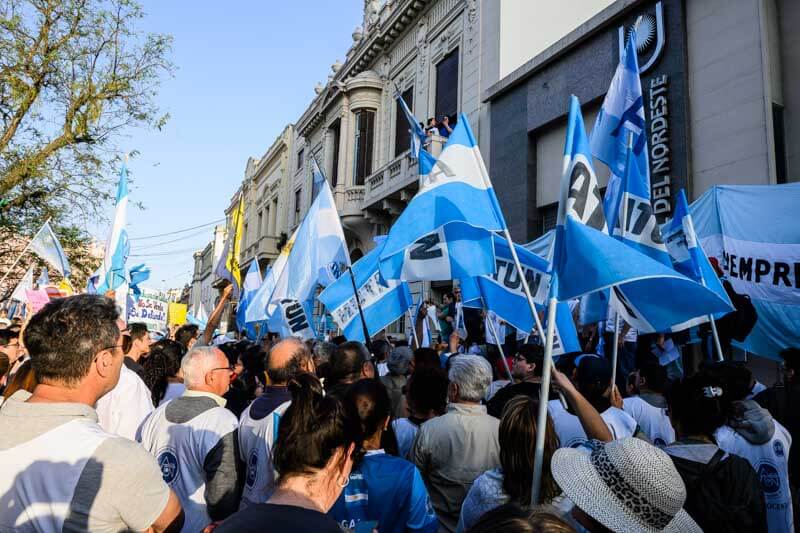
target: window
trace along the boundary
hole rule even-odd
[[[249,226],[246,222],[243,227],[243,232],[242,236],[241,249],[243,250],[247,247],[248,239],[248,228]]]
[[[784,106],[773,103],[772,106],[774,143],[774,152],[776,171],[776,180],[778,184],[783,184],[787,183],[787,169],[785,139],[784,116]]]
[[[264,230],[263,223],[263,212],[259,211],[257,216],[258,222],[257,226],[256,227],[256,236],[257,238],[262,234]]]
[[[448,116],[451,127],[454,127],[457,119],[458,105],[458,73],[459,63],[458,54],[459,50],[456,48],[441,60],[436,66],[436,86],[435,117],[437,121],[441,121],[443,116]]]
[[[332,137],[333,135],[332,152],[332,158],[331,156],[332,166],[329,176],[330,176],[330,184],[332,188],[336,188],[338,181],[339,151],[340,147],[340,139],[341,123],[338,119],[330,127]]]
[[[295,190],[294,213],[294,224],[298,224],[300,221],[301,201],[302,195],[302,189]]]
[[[297,154],[297,162],[296,171],[300,171],[303,168],[304,164],[304,149],[301,148]]]
[[[395,157],[404,151],[410,148],[410,141],[411,137],[410,126],[404,113],[400,102],[396,100],[395,111],[395,149],[394,153]],[[413,109],[413,86],[402,93],[402,97],[409,109]]]
[[[355,160],[354,185],[364,185],[365,178],[372,173],[373,144],[374,138],[374,128],[375,110],[362,109],[355,111]]]
[[[270,210],[270,218],[268,222],[269,226],[269,235],[277,235],[278,233],[277,223],[278,205],[278,198],[276,197],[272,203],[272,207]]]

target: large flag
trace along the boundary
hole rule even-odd
[[[577,98],[572,96],[570,106],[556,235],[553,250],[553,276],[551,282],[551,295],[563,301],[613,287],[615,307],[630,325],[640,331],[668,331],[673,325],[683,323],[694,317],[732,310],[729,303],[716,294],[665,265],[613,238],[608,235],[596,178],[591,161],[591,155]]]
[[[220,277],[229,281],[233,286],[233,292],[234,298],[238,298],[241,287],[241,274],[239,265],[239,261],[241,249],[241,242],[243,234],[244,200],[243,194],[240,194],[239,201],[231,216],[231,228],[222,253],[214,272]]]
[[[249,328],[246,322],[246,311],[252,299],[262,284],[262,279],[257,259],[254,259],[251,263],[245,276],[236,312],[236,324],[239,331],[244,331],[249,338],[254,339],[257,337],[255,329],[255,323],[251,323]]]
[[[332,193],[326,180],[292,239],[285,265],[280,272],[275,274],[275,282],[270,294],[264,294],[270,288],[266,282],[259,288],[250,306],[263,306],[269,319],[269,329],[285,336],[294,336],[309,339],[315,337],[312,315],[314,297],[318,285],[326,286],[336,280],[351,263],[343,231]],[[261,313],[246,313],[246,321],[250,322],[249,315],[259,317]]]
[[[382,245],[379,245],[352,265],[353,275],[368,332],[371,337],[405,314],[413,304],[411,293],[407,282],[394,280],[382,281],[378,269],[378,264]],[[351,277],[346,272],[319,294],[318,298],[326,308],[347,339],[365,342],[364,333]]]
[[[438,160],[423,150],[419,153],[420,188],[390,230],[380,259],[379,269],[384,279],[401,279],[406,281],[427,280],[446,280],[494,273],[495,263],[490,231],[503,231],[506,225],[475,139],[466,116],[462,114]]]
[[[33,290],[33,267],[31,264],[24,275],[11,294],[9,300],[21,302],[27,302],[27,296],[26,291]]]
[[[400,105],[403,112],[408,123],[411,134],[410,139],[411,145],[410,154],[412,158],[416,159],[418,158],[423,145],[427,139],[426,134],[404,100],[397,86],[395,89],[395,97]],[[395,120],[399,120],[398,116]]]
[[[493,312],[504,321],[519,330],[530,335],[535,326],[535,321],[530,311],[525,294],[522,288],[522,279],[514,263],[507,241],[496,235],[494,239],[497,269],[494,275],[460,279],[463,307],[484,308]],[[517,255],[524,272],[524,276],[538,309],[543,311],[549,289],[550,279],[548,262],[520,245],[515,245]],[[558,303],[556,319],[553,354],[559,355],[580,350],[576,329],[567,302]]]
[[[36,254],[61,273],[63,277],[69,277],[71,270],[67,257],[58,239],[50,226],[49,221],[45,223],[36,234],[28,246]]]
[[[311,156],[312,174],[312,202],[316,197],[321,189],[323,184],[327,181],[319,166],[316,157]]]
[[[149,279],[151,274],[151,269],[144,264],[140,264],[133,267],[129,270],[129,275],[130,283],[129,287],[131,292],[133,301],[134,303],[138,301],[142,294],[142,290],[140,285]]]
[[[595,123],[590,143],[592,154],[610,167],[611,175],[604,202],[605,213],[611,234],[667,266],[671,265],[651,203],[651,198],[644,109],[636,50],[636,30],[629,35],[627,44]]]
[[[258,290],[251,297],[245,310],[245,324],[264,321],[275,312],[275,306],[269,304],[272,294],[282,273],[286,266],[289,255],[297,236],[298,230],[295,231],[284,246],[276,259],[267,271]]]

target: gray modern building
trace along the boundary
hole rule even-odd
[[[662,221],[671,216],[676,191],[684,187],[691,201],[716,184],[776,184],[800,179],[800,34],[800,1],[791,0],[619,0],[606,3],[568,34],[536,48],[536,53],[520,66],[483,90],[482,99],[489,104],[489,166],[495,188],[515,240],[525,242],[542,234],[555,224],[569,96],[573,94],[580,98],[587,130],[591,128],[617,66],[629,29],[641,16],[637,44],[648,133],[652,197],[655,211]],[[548,22],[530,8],[530,33]],[[598,178],[605,187],[609,172],[602,163],[596,162]],[[498,48],[499,59],[504,58],[501,44]]]

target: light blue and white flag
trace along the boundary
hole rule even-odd
[[[245,323],[251,323],[265,321],[273,314],[276,308],[269,305],[269,300],[277,284],[277,282],[286,266],[290,252],[298,235],[299,227],[287,241],[275,261],[268,268],[265,274],[261,285],[252,297],[245,311]]]
[[[192,313],[187,313],[186,318],[187,323],[198,326],[201,330],[205,330],[207,324],[207,320],[197,317]]]
[[[238,331],[245,332],[248,338],[254,339],[259,335],[256,331],[256,323],[246,324],[246,312],[251,300],[255,295],[262,284],[262,279],[257,259],[254,259],[251,263],[245,276],[241,293],[236,312],[236,323]]]
[[[71,270],[67,257],[58,239],[50,226],[49,222],[46,222],[35,235],[29,245],[29,248],[37,255],[48,263],[66,278],[70,276]]]
[[[729,283],[735,292],[749,297],[758,314],[756,325],[744,342],[733,344],[759,356],[780,360],[779,353],[786,348],[800,346],[800,268],[800,226],[797,222],[797,208],[800,203],[800,183],[777,185],[724,185],[711,188],[692,204],[690,208],[696,232],[705,253],[716,260]]]
[[[612,288],[614,306],[631,326],[642,332],[667,331],[674,325],[683,323],[695,317],[731,310],[731,306],[712,291],[680,274],[671,268],[607,235],[601,200],[577,97],[571,96],[556,238],[553,248],[553,277],[551,283],[551,294],[562,302],[591,293]]]
[[[399,103],[409,125],[410,133],[411,131],[410,140],[411,144],[410,151],[410,156],[415,159],[418,159],[422,145],[426,142],[427,138],[425,133],[419,122],[408,107],[407,103],[403,99],[402,95],[397,87],[395,87],[395,98]],[[398,116],[395,120],[399,120]]]
[[[149,279],[151,274],[151,269],[144,264],[140,264],[133,267],[129,270],[129,275],[130,283],[129,288],[131,292],[133,301],[137,303],[142,294],[142,291],[140,285]]]
[[[364,318],[370,337],[375,335],[406,313],[413,303],[408,283],[404,281],[381,281],[378,266],[382,246],[379,245],[352,265],[352,269]],[[348,273],[344,273],[340,278],[332,283],[319,294],[318,299],[326,308],[347,339],[365,342],[363,329],[352,281]]]
[[[591,139],[591,153],[610,168],[611,174],[604,201],[606,218],[612,227],[617,223],[621,197],[621,186],[626,167],[629,138],[632,134],[633,144],[634,160],[638,167],[638,173],[647,179],[648,187],[646,191],[641,191],[637,188],[631,192],[642,202],[646,195],[646,204],[649,209],[650,199],[644,106],[641,87],[636,49],[636,29],[629,34],[627,43],[593,128]]]
[[[312,180],[312,202],[317,196],[323,184],[327,181],[317,162],[316,157],[312,156],[311,158]]]
[[[522,279],[514,263],[507,241],[496,235],[494,235],[497,270],[495,275],[461,279],[462,299],[464,307],[484,308],[493,312],[502,320],[521,331],[531,334],[535,326],[535,321],[530,311],[525,294],[522,288]],[[543,312],[550,285],[549,263],[520,245],[514,245],[537,309]],[[556,320],[553,354],[557,355],[580,350],[576,328],[567,303],[563,302],[558,304]]]
[[[264,282],[257,291],[248,307],[255,307],[260,310],[252,313],[245,311],[247,323],[252,315],[258,321],[265,313],[269,321],[269,330],[278,332],[283,336],[294,336],[309,339],[315,337],[312,316],[314,296],[318,285],[326,286],[336,280],[351,263],[343,231],[332,193],[326,180],[287,248],[291,246],[281,272],[275,274],[275,283],[270,295],[265,294],[271,286]]]
[[[490,231],[503,231],[506,225],[475,139],[466,116],[462,114],[438,160],[423,150],[419,153],[420,189],[390,229],[380,260],[380,272],[384,279],[401,279],[407,281],[430,280],[445,280],[494,273],[494,256]]]
[[[129,281],[126,266],[127,259],[130,251],[130,246],[126,228],[128,200],[127,169],[124,163],[120,171],[116,197],[114,218],[106,242],[102,264],[89,280],[96,293],[103,294],[110,290],[115,290],[118,295],[117,299],[122,309],[127,309],[127,286]]]

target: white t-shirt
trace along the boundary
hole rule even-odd
[[[500,320],[496,313],[490,311],[486,313],[485,322],[485,332],[487,344],[498,345],[504,344],[506,335],[506,324]],[[494,336],[491,326],[494,325],[494,331],[497,335],[497,337]]]
[[[729,426],[721,426],[714,434],[718,447],[727,452],[745,458],[755,470],[760,480],[766,501],[768,528],[769,533],[788,532],[793,531],[793,508],[788,473],[788,459],[792,440],[788,431],[775,420],[775,433],[768,442],[758,445],[751,443]]]
[[[150,391],[140,377],[133,371],[122,365],[119,380],[115,388],[98,400],[95,408],[97,412],[99,425],[107,432],[121,436],[136,441],[136,433],[141,424],[154,409]]]
[[[758,394],[768,388],[762,383],[760,381],[756,380],[751,391],[745,399],[751,400]]]
[[[663,447],[675,441],[675,433],[665,408],[660,408],[650,404],[639,396],[633,396],[623,400],[623,410],[633,418],[638,424],[642,431],[656,447]]]
[[[376,364],[379,376],[384,376],[388,374],[389,373],[388,364],[385,362],[378,362],[377,365]]]
[[[250,410],[253,404],[247,407],[240,417],[238,434],[240,459],[246,466],[245,483],[243,490],[240,509],[249,505],[266,502],[274,490],[276,474],[272,464],[272,448],[277,438],[281,418],[291,404],[291,400],[281,404],[261,419],[255,420],[250,416]]]
[[[549,400],[548,405],[548,410],[553,422],[556,433],[559,438],[560,448],[569,447],[574,448],[580,446],[588,440],[578,417],[569,413],[563,406],[559,400]],[[613,440],[634,436],[637,424],[633,418],[622,410],[612,406],[602,413],[601,416],[610,430]]]

